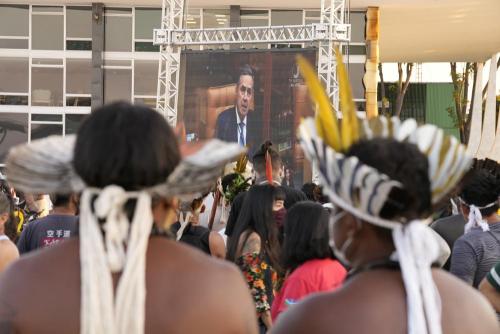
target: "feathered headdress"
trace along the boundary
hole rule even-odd
[[[380,218],[380,213],[392,189],[403,185],[355,158],[343,155],[352,145],[362,139],[367,140],[378,137],[384,137],[415,144],[428,160],[433,204],[438,203],[455,185],[467,171],[471,163],[471,158],[467,155],[465,146],[433,125],[418,126],[416,121],[411,119],[402,122],[397,118],[380,117],[367,120],[362,120],[357,117],[347,73],[339,50],[337,48],[337,74],[339,83],[340,103],[342,114],[342,122],[340,127],[329,100],[311,65],[302,57],[298,57],[299,68],[307,84],[312,101],[317,104],[316,117],[305,119],[299,127],[298,136],[306,157],[318,165],[320,182],[333,204],[367,222],[393,230],[393,238],[396,249],[395,258],[399,259],[403,278],[407,294],[408,314],[408,333],[441,333],[440,310],[439,296],[432,280],[430,265],[439,257],[440,249],[434,235],[421,221],[403,223]]]
[[[230,203],[232,203],[234,199],[238,194],[242,192],[247,191],[251,184],[250,185],[251,176],[248,176],[249,172],[247,169],[248,163],[248,156],[246,152],[241,154],[236,163],[233,168],[232,173],[227,173],[226,176],[233,174],[233,177],[231,181],[226,187],[225,192],[221,183],[220,190],[226,200]]]
[[[144,333],[146,286],[145,276],[146,266],[146,252],[153,221],[151,206],[152,195],[186,197],[196,196],[208,190],[219,175],[225,164],[239,155],[244,149],[236,144],[225,143],[217,140],[181,147],[182,160],[166,180],[156,186],[132,192],[112,184],[102,189],[88,188],[74,170],[72,162],[75,140],[74,136],[53,136],[11,148],[7,160],[6,169],[8,179],[14,187],[20,190],[33,193],[81,193],[80,236],[81,301],[80,332],[85,334],[94,333],[130,333],[139,334]],[[124,211],[124,204],[130,199],[136,199],[135,213],[131,223]],[[111,273],[123,271],[114,294]],[[103,236],[102,229],[107,232]],[[99,220],[105,221],[102,225]]]

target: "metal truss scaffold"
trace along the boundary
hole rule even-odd
[[[319,24],[262,27],[247,27],[204,29],[183,29],[183,16],[184,4],[183,0],[163,0],[161,29],[155,29],[153,43],[160,46],[160,59],[158,81],[158,87],[157,110],[165,116],[170,125],[175,126],[177,122],[177,112],[179,87],[180,63],[181,46],[200,45],[215,45],[269,43],[297,43],[314,42],[318,43],[318,75],[323,83],[334,108],[338,113],[338,85],[336,73],[335,43],[340,44],[348,42],[350,38],[350,25],[345,23],[345,0],[321,0],[321,18]]]
[[[337,40],[320,40],[318,47],[318,76],[325,86],[328,95],[336,112],[338,117],[342,117],[339,110],[339,87],[337,79],[337,66],[334,43],[339,41]],[[320,20],[321,24],[326,25],[330,31],[331,30],[338,26],[342,26],[345,25],[345,0],[321,0],[321,12]],[[348,41],[350,40],[350,35]]]
[[[175,127],[177,120],[177,114],[179,87],[180,71],[180,62],[181,46],[170,43],[164,43],[160,45],[160,55],[158,76],[157,97],[157,102],[156,106],[158,111],[164,116],[169,124]],[[179,30],[183,28],[184,6],[184,0],[163,0],[162,9],[162,17],[161,28],[164,30]]]

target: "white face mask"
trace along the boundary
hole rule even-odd
[[[342,212],[335,214],[330,217],[329,226],[329,231],[330,235],[329,242],[330,246],[332,249],[336,258],[346,266],[352,265],[345,255],[348,249],[351,245],[353,241],[353,233],[349,233],[347,238],[342,245],[336,246],[334,239],[334,227],[336,223],[346,215],[346,212],[342,211]],[[359,225],[360,221],[356,219],[356,220]]]

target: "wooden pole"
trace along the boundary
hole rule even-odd
[[[208,226],[209,230],[212,230],[217,209],[219,203],[221,198],[221,194],[218,188],[216,189],[214,196],[214,200],[212,206],[210,215],[209,222]]]
[[[379,57],[379,21],[380,15],[378,7],[368,7],[366,15],[366,41],[369,52],[366,57],[365,69],[365,74],[363,80],[365,87],[366,109],[366,114],[367,118],[378,117],[377,94],[377,84]]]

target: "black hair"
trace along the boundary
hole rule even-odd
[[[273,171],[276,172],[280,170],[282,166],[282,160],[278,152],[273,149],[272,146],[273,145],[271,141],[266,141],[261,145],[260,149],[255,152],[252,158],[253,167],[258,174],[264,175],[266,171],[266,153],[270,154]]]
[[[389,178],[402,184],[402,188],[393,188],[388,197],[380,213],[380,218],[389,219],[405,218],[409,220],[425,217],[430,214],[432,209],[431,200],[431,186],[428,174],[428,161],[424,154],[420,152],[416,145],[405,142],[400,142],[390,138],[377,138],[370,140],[362,140],[351,146],[346,155],[349,156],[355,156],[364,164],[372,167],[388,176]]]
[[[239,71],[238,82],[238,86],[239,84],[240,78],[245,75],[250,76],[255,80],[255,77],[254,72],[252,68],[249,64],[242,65]]]
[[[328,231],[329,213],[322,205],[311,201],[303,201],[295,204],[288,212],[285,224],[285,233],[282,253],[283,269],[288,272],[291,272],[304,263],[310,260],[319,259],[333,258],[333,254],[329,245],[329,235]]]
[[[474,169],[463,186],[460,196],[466,203],[468,205],[474,205],[479,207],[487,205],[494,202],[498,202],[491,207],[479,210],[484,217],[490,216],[499,209],[498,200],[500,192],[500,184],[499,179],[486,169]]]
[[[120,186],[127,190],[137,190],[164,182],[180,161],[180,153],[174,133],[160,114],[145,106],[134,105],[124,102],[117,102],[99,108],[93,111],[82,124],[78,132],[74,153],[73,165],[76,171],[88,186],[100,188],[113,184]]]
[[[320,201],[321,193],[321,189],[317,184],[310,182],[312,183],[306,183],[302,185],[301,191],[305,194],[309,201],[318,202]]]
[[[17,231],[15,222],[14,211],[14,204],[11,196],[3,191],[0,194],[0,214],[8,213],[9,218],[7,222],[5,223],[4,228],[4,233],[11,241],[15,242],[17,238]]]
[[[226,192],[228,187],[234,180],[238,178],[239,174],[237,173],[230,173],[232,174],[228,174],[221,178],[221,185],[224,193]]]
[[[68,194],[50,194],[50,198],[52,203],[54,207],[65,207],[69,205],[71,201],[72,197],[72,195]]]
[[[273,205],[275,200],[282,199],[282,190],[278,187],[267,185],[256,185],[250,188],[246,195],[232,235],[229,241],[228,246],[227,259],[233,262],[237,260],[239,249],[240,239],[243,234],[247,232],[254,232],[259,235],[261,242],[261,252],[268,257],[271,264],[277,272],[281,270],[280,259],[280,248],[278,227],[273,217]],[[251,234],[247,233],[247,238]]]

